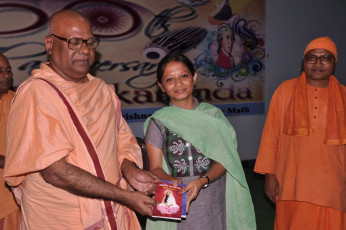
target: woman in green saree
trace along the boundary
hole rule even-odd
[[[180,221],[175,221],[148,219],[146,229],[190,229],[256,229],[255,216],[251,197],[237,150],[237,144],[235,131],[220,109],[207,103],[200,103],[193,95],[194,88],[197,78],[197,74],[191,61],[185,56],[181,54],[169,54],[160,61],[157,71],[158,84],[163,93],[169,98],[169,105],[155,112],[146,122],[144,128],[146,133],[145,138],[150,168],[150,171],[163,180],[167,180],[177,183],[183,183],[187,185],[181,192],[187,192],[187,218]]]

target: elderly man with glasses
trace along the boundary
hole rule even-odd
[[[18,201],[21,205],[22,218],[21,229],[141,229],[133,210],[143,215],[152,215],[152,207],[157,202],[147,195],[153,193],[158,179],[142,169],[141,151],[132,132],[121,115],[120,103],[113,88],[100,79],[87,74],[95,58],[95,50],[99,43],[99,39],[94,37],[88,18],[77,12],[69,9],[53,13],[49,22],[49,33],[45,39],[46,50],[49,56],[49,62],[41,64],[40,68],[32,71],[32,75],[19,87],[11,108],[8,121],[7,150],[4,178],[12,188]]]
[[[337,47],[329,37],[320,37],[310,42],[305,49],[303,63],[304,69],[299,77],[284,82],[276,90],[272,98],[261,140],[259,151],[254,171],[265,175],[265,191],[270,200],[276,204],[276,212],[274,228],[278,230],[295,229],[313,230],[318,229],[323,230],[346,229],[346,179],[345,175],[346,161],[346,88],[332,75],[337,61]]]

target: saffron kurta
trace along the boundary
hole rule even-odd
[[[263,174],[268,173],[275,174],[278,180],[279,186],[279,194],[277,198],[278,201],[300,201],[333,209],[345,213],[346,211],[346,175],[345,177],[346,161],[345,155],[346,145],[327,145],[323,143],[326,133],[325,131],[328,124],[326,120],[328,103],[328,88],[318,88],[307,85],[308,106],[310,125],[314,132],[307,136],[295,136],[283,134],[284,121],[285,115],[291,99],[292,93],[297,82],[297,78],[285,82],[280,85],[275,92],[272,98],[261,140],[259,151],[255,167],[255,171]],[[342,88],[346,91],[346,86]]]
[[[31,77],[22,84],[19,88],[9,115],[8,128],[7,154],[5,172],[5,180],[12,186],[23,186],[21,199],[22,213],[23,217],[21,229],[48,229],[93,229],[97,227],[105,229],[103,212],[100,200],[80,197],[46,183],[43,179],[39,171],[64,157],[67,162],[96,175],[95,168],[84,144],[73,123],[65,106],[55,90],[47,82],[35,78],[44,78],[51,82],[63,92],[77,115],[94,146],[107,181],[126,189],[128,188],[126,181],[121,177],[120,166],[124,157],[142,167],[141,152],[135,138],[120,113],[120,103],[112,88],[100,79],[88,75],[88,82],[81,84],[66,81],[49,68],[46,64],[41,64],[40,69],[34,70]],[[118,229],[139,229],[140,227],[134,212],[118,203],[114,207]],[[20,130],[19,134],[13,130]]]
[[[20,209],[16,203],[12,193],[10,189],[6,184],[3,178],[3,169],[0,169],[0,220],[4,218],[14,212]],[[6,128],[8,116],[11,104],[12,99],[15,93],[9,90],[8,93],[4,94],[0,99],[0,155],[5,156],[6,148]],[[17,218],[14,224],[12,222],[8,229],[14,228],[19,223],[15,223],[21,219]],[[6,225],[4,229],[6,230]]]

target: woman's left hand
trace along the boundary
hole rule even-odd
[[[201,189],[203,185],[203,182],[199,179],[195,179],[197,180],[192,180],[187,186],[180,191],[180,193],[184,193],[187,192],[187,200],[186,211],[188,214],[189,207],[191,202],[197,197],[199,192]]]

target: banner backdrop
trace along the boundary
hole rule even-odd
[[[44,38],[48,32],[48,19],[51,14],[60,9],[72,9],[82,12],[90,19],[95,36],[100,37],[101,41],[96,51],[96,60],[90,71],[93,75],[103,79],[108,83],[114,85],[122,104],[122,112],[124,117],[128,122],[143,121],[155,111],[163,106],[161,102],[161,94],[157,86],[156,77],[156,68],[160,59],[170,52],[181,52],[190,58],[195,65],[198,74],[196,92],[203,101],[216,105],[223,110],[226,116],[264,113],[263,90],[264,85],[265,51],[265,0],[136,0],[131,1],[111,0],[84,0],[80,1],[66,0],[36,0],[8,1],[0,0],[0,52],[8,57],[14,74],[14,89],[29,76],[32,69],[37,68],[41,62],[47,61],[47,55],[45,51]]]

